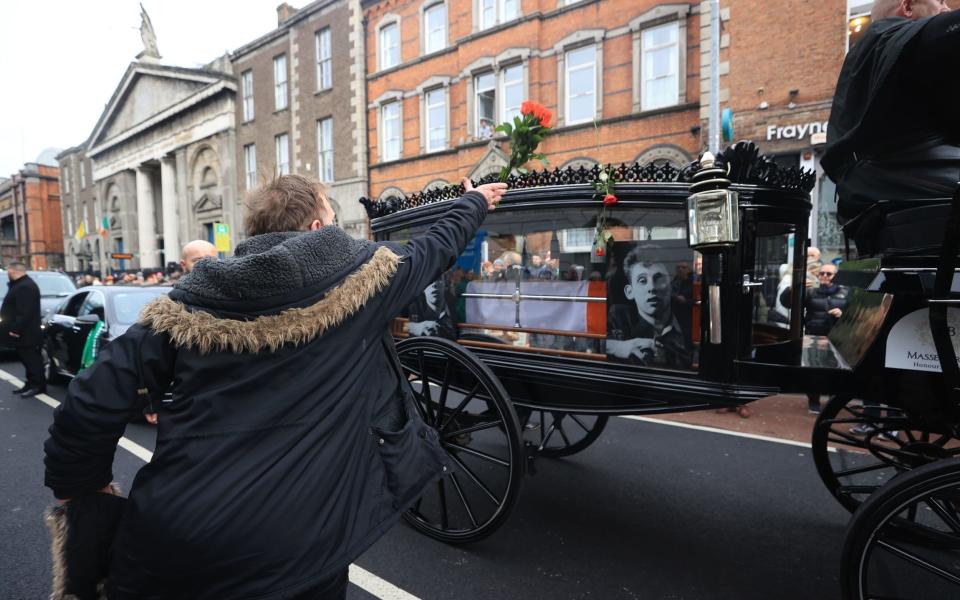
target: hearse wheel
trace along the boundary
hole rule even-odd
[[[597,440],[608,423],[608,415],[590,415],[530,409],[519,409],[528,440],[535,444],[538,455],[550,458],[561,458],[583,451]]]
[[[449,543],[462,544],[480,540],[495,531],[506,519],[518,495],[524,468],[525,453],[521,438],[520,424],[507,393],[488,367],[466,349],[450,341],[435,337],[412,337],[397,343],[398,354],[418,401],[417,405],[423,420],[437,431],[442,445],[455,465],[453,472],[429,489],[404,516],[413,527],[435,539]]]
[[[954,599],[960,597],[960,459],[947,459],[920,466],[886,484],[862,504],[853,517],[848,527],[841,558],[843,598],[847,600],[883,599],[888,598],[924,600]]]
[[[832,398],[823,409],[815,424],[812,439],[812,452],[818,473],[828,489],[842,505],[852,512],[869,496],[885,483],[901,473],[938,460],[960,455],[960,441],[949,433],[924,430],[909,419],[902,409],[886,405],[867,406],[848,395],[839,395]],[[836,447],[835,451],[827,450],[830,445]]]

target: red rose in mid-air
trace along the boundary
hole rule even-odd
[[[605,252],[604,248],[600,247],[598,247],[595,252],[596,256],[600,257],[604,257],[605,256]]]
[[[523,102],[521,106],[521,113],[524,115],[529,115],[531,114],[537,118],[541,126],[545,127],[549,127],[550,121],[552,117],[552,113],[543,105],[533,101],[528,100]]]
[[[618,199],[615,195],[611,194],[607,194],[603,199],[603,204],[606,206],[610,206],[618,204]]]

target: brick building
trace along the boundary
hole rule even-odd
[[[8,178],[0,178],[0,257],[4,266],[12,260],[23,260],[30,269],[39,270],[64,268],[63,240],[61,236],[61,218],[59,170],[55,163],[39,160],[28,164]]]
[[[365,0],[370,193],[374,197],[410,192],[458,180],[463,174],[476,178],[498,171],[508,160],[502,138],[491,135],[493,126],[518,114],[521,101],[533,98],[555,112],[554,130],[541,146],[553,165],[662,160],[684,164],[699,149],[700,39],[699,3],[644,0]]]
[[[366,165],[364,59],[363,28],[359,0],[320,0],[298,9],[282,3],[278,8],[278,27],[268,34],[236,50],[231,56],[238,87],[236,106],[236,136],[237,188],[242,193],[279,173],[300,173],[323,181],[342,227],[356,237],[366,237],[366,216],[356,199],[367,194]]]

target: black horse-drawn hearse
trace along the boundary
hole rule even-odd
[[[817,472],[840,503],[855,512],[844,549],[844,592],[847,597],[946,598],[960,596],[960,415],[960,374],[951,337],[960,323],[954,279],[960,227],[960,198],[902,206],[879,202],[868,220],[846,224],[864,247],[881,248],[873,256],[845,262],[839,280],[850,288],[849,303],[828,338],[803,335],[807,235],[813,174],[766,160],[753,144],[744,142],[681,169],[668,165],[630,165],[541,171],[511,177],[504,200],[450,271],[430,287],[394,326],[398,352],[427,423],[434,427],[458,469],[421,498],[405,517],[412,526],[443,542],[466,543],[489,535],[506,520],[526,471],[538,457],[564,457],[585,449],[600,436],[610,416],[688,411],[739,406],[779,392],[818,392],[832,397],[815,424],[812,441]],[[401,198],[364,200],[376,239],[402,241],[422,233],[463,189],[454,185]],[[616,200],[605,202],[596,194],[597,182],[612,183]]]

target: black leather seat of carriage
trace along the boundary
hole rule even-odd
[[[879,201],[870,208],[850,220],[841,227],[845,235],[856,243],[857,252],[860,257],[897,255],[936,254],[942,244],[944,232],[951,212],[951,198],[940,198],[908,202],[900,201]]]

